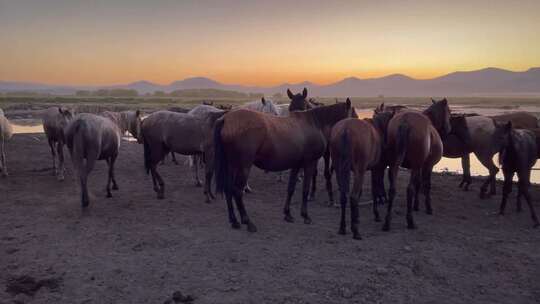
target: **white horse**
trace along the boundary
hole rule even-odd
[[[0,154],[1,152],[0,159],[0,170],[4,177],[8,176],[8,172],[7,167],[5,151],[5,143],[12,137],[13,133],[13,129],[8,119],[6,118],[2,109],[0,109]]]
[[[258,100],[246,103],[238,108],[243,108],[269,114],[278,116],[279,112],[278,108],[274,102],[270,100],[266,100],[263,96],[260,101]]]
[[[68,124],[73,118],[73,114],[70,110],[59,107],[51,107],[44,111],[42,118],[44,131],[48,140],[48,143],[50,147],[53,161],[53,173],[60,181],[64,180],[64,174],[65,170],[64,161],[63,147],[65,143],[64,130]],[[58,168],[56,165],[56,159],[58,156]]]

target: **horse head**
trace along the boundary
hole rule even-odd
[[[272,100],[266,99],[263,96],[261,99],[261,103],[260,110],[261,112],[270,114],[278,116],[279,115],[279,111],[275,104],[274,104]]]
[[[306,99],[308,94],[307,89],[308,88],[304,88],[302,92],[303,93],[294,94],[289,90],[291,89],[287,89],[287,94],[289,98],[291,101],[289,106],[289,110],[290,112],[295,111],[301,111],[306,110],[310,108],[308,101]]]
[[[446,98],[439,101],[432,100],[432,104],[424,112],[430,119],[432,123],[439,133],[440,137],[445,137],[451,131],[450,116],[450,109],[448,105],[448,102]]]

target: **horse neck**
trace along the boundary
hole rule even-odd
[[[296,113],[320,129],[324,129],[326,127],[331,127],[340,120],[348,117],[341,115],[342,108],[343,104],[338,104],[334,105],[326,106],[314,108],[310,110],[298,112],[291,112]]]

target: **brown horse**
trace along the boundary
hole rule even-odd
[[[293,94],[288,88],[287,94],[291,101],[289,107],[289,112],[296,111],[302,111],[318,107],[324,104],[316,102],[312,99],[306,100],[308,93],[305,87],[301,94]],[[333,196],[332,175],[332,170],[330,166],[330,151],[328,146],[327,149],[323,155],[324,165],[324,175],[326,182],[326,187],[329,199],[329,203],[333,204],[334,200]],[[317,167],[316,166],[314,176],[313,174],[312,188],[310,192],[309,200],[314,200],[316,191],[316,181],[318,173]],[[331,127],[326,127],[323,132],[327,141],[330,141],[331,133]],[[352,118],[358,118],[356,113],[353,109],[352,114]],[[347,98],[346,102],[351,103],[350,99]]]
[[[339,234],[346,234],[346,223],[345,218],[346,214],[347,196],[349,194],[350,176],[352,170],[354,177],[354,182],[352,191],[350,195],[351,221],[351,229],[354,239],[361,239],[358,229],[358,202],[362,193],[364,175],[367,170],[372,170],[372,181],[373,211],[376,222],[380,221],[380,217],[378,211],[377,206],[384,197],[384,189],[376,188],[382,185],[377,181],[383,178],[385,166],[383,162],[381,162],[383,151],[385,129],[394,114],[390,112],[383,112],[374,115],[373,119],[365,119],[361,120],[353,118],[341,120],[332,128],[330,143],[329,144],[332,161],[332,166],[335,170],[340,192],[341,216]]]
[[[517,210],[521,212],[521,197],[524,197],[529,207],[533,224],[535,228],[540,226],[538,219],[531,201],[529,190],[531,169],[540,157],[540,129],[525,130],[512,128],[512,122],[503,123],[496,123],[496,129],[494,135],[496,141],[500,142],[502,148],[499,154],[499,162],[502,166],[502,170],[504,175],[504,182],[502,199],[499,214],[503,216],[508,196],[512,190],[512,181],[513,177],[517,172],[518,180],[518,187]]]
[[[539,128],[538,119],[532,114],[525,112],[511,112],[513,113],[508,113],[490,116],[494,121],[501,123],[511,122],[514,129],[528,129]]]
[[[462,186],[464,190],[467,190],[472,180],[470,170],[470,161],[469,154],[473,152],[472,145],[472,141],[467,122],[468,115],[464,114],[452,114],[450,118],[451,131],[443,140],[443,156],[449,158],[461,158],[463,173],[462,179],[459,185],[460,189]]]
[[[441,136],[445,136],[451,131],[450,118],[450,112],[447,100],[433,101],[432,105],[422,113],[408,110],[403,110],[396,113],[389,122],[387,132],[387,147],[385,151],[389,167],[389,197],[386,218],[382,229],[387,232],[390,228],[393,202],[396,194],[396,177],[400,166],[410,169],[411,174],[407,191],[407,223],[409,229],[416,229],[412,214],[414,200],[414,209],[418,210],[419,203],[417,194],[422,184],[425,196],[426,214],[432,214],[430,190],[431,190],[431,175],[433,167],[441,159],[443,151]]]
[[[299,170],[304,168],[303,192],[301,214],[306,224],[312,223],[307,208],[307,201],[310,183],[318,160],[326,151],[327,143],[323,130],[330,128],[340,120],[351,116],[352,110],[351,103],[347,102],[329,106],[325,106],[306,111],[291,112],[289,117],[277,117],[243,109],[231,111],[216,122],[214,133],[215,163],[216,173],[216,193],[225,193],[228,209],[229,218],[232,228],[236,229],[240,228],[232,203],[233,196],[241,217],[241,222],[247,225],[248,231],[255,232],[257,227],[250,221],[243,202],[243,190],[245,186],[252,166],[268,171],[280,171],[292,169],[289,180],[287,197],[284,208],[285,220],[289,222],[295,221],[290,212],[290,201],[295,189]]]

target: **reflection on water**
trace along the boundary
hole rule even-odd
[[[434,170],[438,172],[442,172],[447,171],[461,173],[463,172],[460,158],[442,158],[440,162],[435,166]],[[470,170],[472,176],[488,176],[489,174],[488,169],[483,166],[479,161],[474,154],[470,153]],[[533,167],[533,171],[531,173],[531,182],[533,183],[540,184],[540,169],[539,167],[540,163],[538,163]],[[494,163],[497,167],[501,167],[498,164],[498,154],[496,154],[493,159]],[[502,170],[500,170],[496,176],[498,180],[503,180]],[[514,176],[514,180],[517,181],[517,176]]]
[[[10,123],[12,124],[13,128],[13,132],[14,134],[35,133],[44,133],[43,126],[40,120],[32,119],[18,119],[16,120],[11,120]]]

